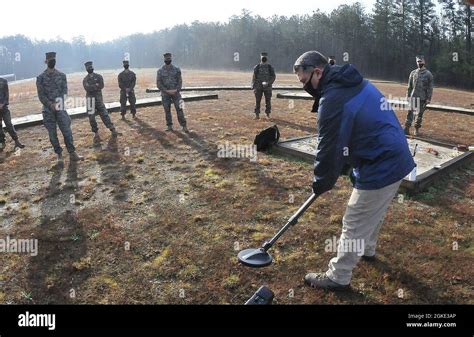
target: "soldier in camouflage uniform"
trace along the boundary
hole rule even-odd
[[[5,147],[5,134],[3,130],[2,123],[2,119],[5,124],[7,132],[8,132],[15,143],[15,148],[24,148],[25,146],[19,142],[18,136],[12,123],[10,110],[8,109],[9,104],[9,91],[8,82],[6,79],[0,78],[0,150],[3,150]]]
[[[430,104],[433,91],[433,75],[425,66],[425,60],[423,56],[418,56],[416,59],[418,69],[412,71],[409,77],[407,96],[409,104],[409,109],[406,120],[404,130],[406,135],[410,135],[410,128],[413,122],[415,110],[417,112],[417,116],[415,124],[415,130],[414,135],[417,136],[422,125],[423,115],[427,105]]]
[[[266,107],[265,112],[268,118],[269,116],[270,118],[271,110],[272,84],[273,84],[276,78],[274,69],[271,65],[267,63],[268,59],[268,54],[262,51],[261,56],[261,63],[255,66],[254,69],[252,81],[252,88],[254,91],[256,102],[255,112],[256,116],[255,119],[259,119],[261,101],[263,94],[265,97],[265,101]]]
[[[124,70],[118,76],[118,82],[120,89],[120,98],[121,110],[120,108],[122,118],[124,121],[127,108],[126,104],[128,99],[130,107],[133,118],[137,117],[136,116],[136,97],[134,92],[134,88],[136,84],[136,75],[133,71],[129,70],[129,61],[124,59],[123,64]]]
[[[65,106],[65,102],[68,92],[66,75],[55,69],[56,61],[56,52],[48,52],[46,56],[47,69],[37,77],[36,85],[39,99],[43,105],[42,115],[44,125],[48,131],[50,141],[54,148],[54,150],[58,157],[58,161],[63,162],[62,149],[60,145],[57,133],[58,126],[63,135],[65,144],[70,155],[70,159],[73,161],[83,160],[83,158],[76,153],[73,140],[73,136],[71,128],[71,119],[66,110]]]
[[[164,53],[164,60],[165,64],[157,71],[157,86],[161,93],[163,106],[165,111],[167,127],[166,131],[173,131],[172,124],[171,105],[172,101],[177,112],[178,121],[184,132],[188,133],[187,124],[182,107],[183,101],[180,92],[182,88],[182,77],[180,68],[172,65],[172,57],[171,53]]]
[[[98,137],[98,125],[95,118],[96,112],[99,114],[105,126],[112,132],[112,136],[116,137],[118,134],[113,124],[103,101],[102,90],[104,87],[104,81],[102,75],[94,73],[93,62],[89,61],[85,63],[85,67],[88,74],[83,80],[83,86],[86,92],[87,110],[89,120],[93,133],[95,133],[95,137]]]

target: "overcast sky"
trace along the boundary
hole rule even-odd
[[[194,0],[155,1],[151,0],[51,0],[45,1],[3,0],[1,6],[1,24],[0,37],[19,34],[38,39],[53,39],[59,36],[66,40],[70,40],[74,36],[83,35],[88,42],[94,41],[101,42],[135,33],[147,33],[183,23],[190,23],[195,20],[204,21],[225,21],[234,14],[239,14],[243,8],[250,10],[254,14],[258,14],[264,17],[275,15],[310,14],[318,8],[322,11],[329,12],[341,4],[347,4],[355,2],[346,0],[314,1],[300,1],[250,0],[228,1]],[[360,0],[369,11],[376,0]]]

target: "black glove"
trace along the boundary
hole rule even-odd
[[[342,175],[344,175],[348,176],[353,186],[355,186],[356,182],[356,178],[353,172],[353,169],[351,165],[347,164],[345,164],[342,169],[341,172]]]
[[[353,172],[353,171],[352,169],[349,175],[350,180],[353,186],[354,187],[356,183],[356,178]]]
[[[312,185],[312,189],[313,193],[317,195],[318,196],[322,194],[320,190],[320,186],[315,182],[313,182]]]

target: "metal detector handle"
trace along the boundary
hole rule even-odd
[[[317,198],[319,196],[313,193],[307,200],[298,210],[288,221],[286,225],[280,229],[280,231],[269,241],[264,243],[263,247],[262,248],[266,251],[271,248],[274,244],[288,228],[295,225],[298,221],[298,220]]]

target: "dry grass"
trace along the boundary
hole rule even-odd
[[[253,100],[251,92],[221,92],[219,100],[190,103],[185,106],[191,134],[166,133],[162,107],[139,109],[139,120],[120,121],[116,113],[112,118],[123,135],[114,142],[105,128],[101,128],[102,144],[95,148],[87,119],[75,119],[73,125],[76,147],[87,159],[76,166],[67,164],[64,169],[52,167],[54,158],[45,128],[37,127],[19,131],[20,137],[29,146],[18,156],[10,152],[11,143],[0,157],[0,237],[35,238],[39,240],[39,256],[0,254],[0,303],[243,303],[260,285],[265,284],[275,291],[279,303],[473,303],[473,268],[472,227],[474,215],[474,165],[456,171],[424,193],[391,206],[381,233],[378,253],[381,260],[373,265],[361,262],[354,272],[353,291],[341,295],[304,288],[301,280],[307,271],[324,270],[333,254],[325,252],[325,240],[340,235],[341,219],[352,188],[346,179],[340,179],[333,191],[324,195],[273,249],[275,264],[262,270],[252,270],[239,265],[236,256],[238,249],[259,245],[279,228],[310,192],[311,165],[275,155],[258,154],[258,162],[217,158],[217,145],[225,141],[242,144],[250,143],[258,131],[274,123],[280,125],[283,138],[302,136],[315,131],[316,117],[308,112],[312,102],[296,101],[294,109],[289,109],[287,100],[274,100],[274,121],[252,121]],[[426,130],[434,138],[472,144],[474,137],[468,126],[472,117],[428,112]],[[229,84],[248,84],[249,73],[185,72],[186,85]],[[447,103],[458,105],[459,99],[445,96]],[[452,241],[458,241],[459,250],[453,252]],[[293,76],[288,76],[288,84],[295,84]],[[397,296],[402,288],[404,297]],[[289,204],[291,194],[295,203]]]

